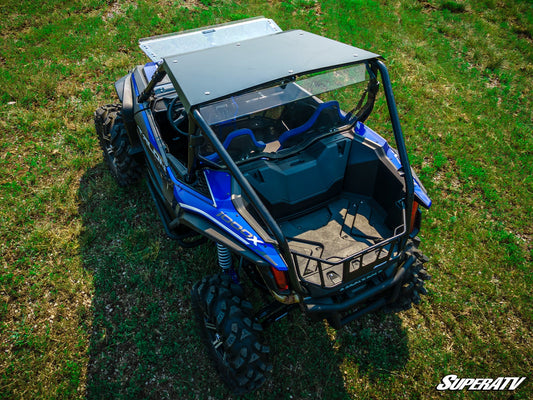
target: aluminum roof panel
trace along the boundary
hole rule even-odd
[[[223,45],[270,34],[283,31],[279,27],[273,20],[262,17],[256,17],[203,28],[189,30],[181,32],[140,39],[139,46],[152,61],[160,61],[166,57]]]
[[[379,55],[327,38],[301,30],[292,30],[198,51],[164,58],[163,66],[175,86],[184,105],[189,109],[194,106],[225,97],[243,90],[296,75],[328,68],[360,62],[368,59],[380,57]]]

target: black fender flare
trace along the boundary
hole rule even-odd
[[[133,149],[135,153],[142,151],[139,138],[136,129],[136,124],[134,118],[134,94],[132,84],[131,73],[115,81],[115,89],[119,99],[122,104],[122,108],[121,112],[126,129]]]

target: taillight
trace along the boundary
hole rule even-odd
[[[415,224],[415,222],[419,205],[417,202],[418,201],[413,201],[412,209],[411,214],[410,224],[409,231],[410,233],[413,232]]]
[[[286,271],[282,271],[278,270],[271,266],[271,270],[273,274],[275,281],[277,285],[280,290],[288,290],[288,286],[287,279]]]

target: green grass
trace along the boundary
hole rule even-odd
[[[464,377],[528,376],[528,380],[513,394],[515,398],[532,398],[533,344],[532,275],[533,199],[533,4],[527,1],[332,1],[151,1],[125,2],[62,0],[40,2],[3,0],[0,9],[0,238],[0,399],[73,398],[163,398],[206,399],[231,398],[208,361],[193,327],[188,290],[197,279],[216,270],[214,252],[209,246],[185,251],[166,238],[144,183],[127,190],[119,189],[105,168],[92,123],[92,114],[99,105],[115,101],[113,82],[146,58],[135,44],[138,38],[258,15],[274,18],[283,29],[303,28],[382,54],[389,67],[411,161],[435,203],[423,220],[423,251],[430,257],[428,293],[419,307],[394,316],[370,315],[337,332],[321,324],[313,324],[297,313],[267,331],[275,370],[267,386],[248,398],[269,399],[442,398],[434,389],[443,376],[451,373]],[[388,129],[383,100],[377,102],[377,131]],[[459,398],[484,398],[488,394],[460,392]],[[489,397],[510,399],[511,393],[501,392]]]

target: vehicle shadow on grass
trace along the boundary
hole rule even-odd
[[[190,306],[190,290],[194,282],[209,274],[217,272],[214,249],[208,244],[187,251],[166,237],[151,198],[143,181],[127,189],[118,188],[102,163],[86,171],[80,182],[79,194],[79,211],[83,221],[80,248],[84,266],[93,277],[92,323],[87,372],[86,395],[88,399],[126,398],[131,399],[235,399],[218,378],[197,335]],[[394,371],[402,368],[408,357],[406,334],[398,317],[368,316],[337,332],[325,327],[323,323],[311,323],[297,311],[288,318],[270,327],[266,332],[274,371],[267,383],[257,392],[245,397],[252,399],[348,399],[361,390],[356,386],[350,387],[351,379],[357,374],[357,381],[387,378]]]
[[[276,378],[285,383],[295,399],[353,399],[372,395],[372,385],[384,385],[394,373],[404,367],[409,358],[406,331],[402,326],[401,319],[396,315],[385,315],[381,313],[367,315],[337,331],[333,330],[324,322],[312,322],[296,311],[291,320],[281,322],[278,326],[272,327],[268,335],[273,352],[276,356],[274,367]]]

